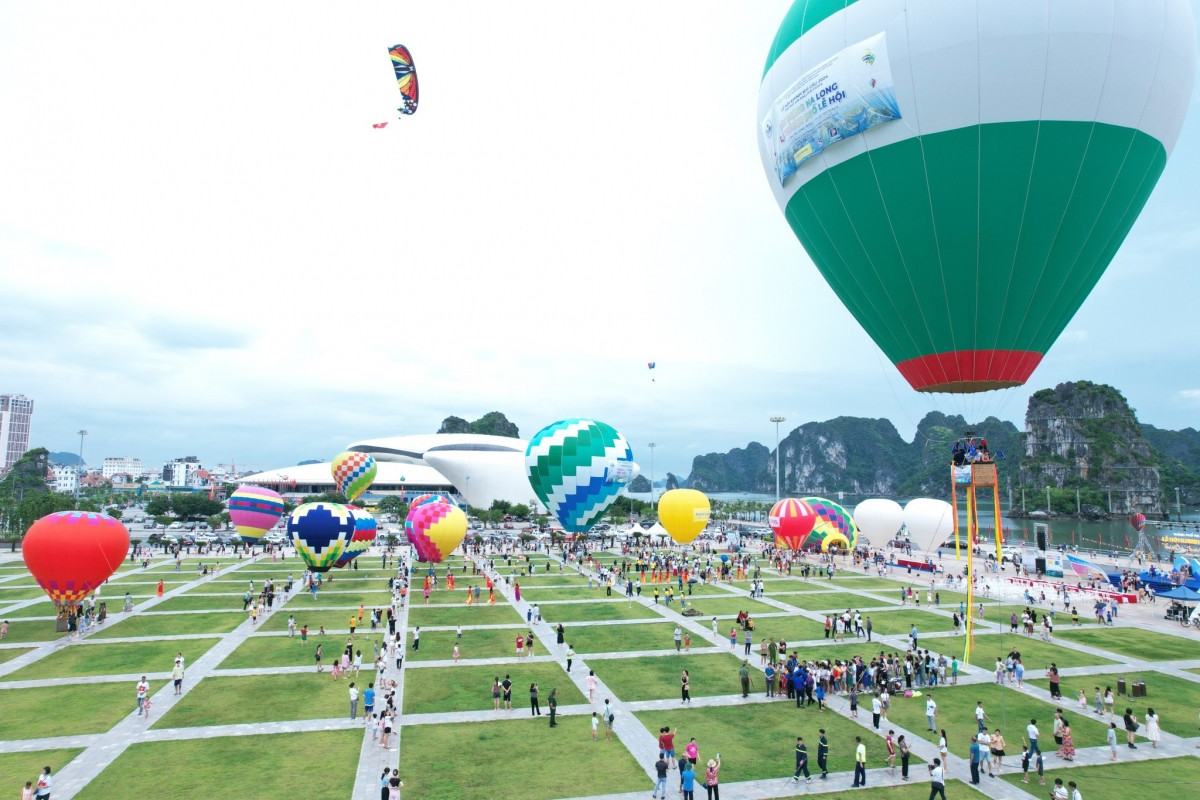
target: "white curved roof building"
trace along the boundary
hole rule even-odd
[[[473,434],[423,434],[372,439],[351,443],[346,450],[369,453],[377,462],[378,474],[366,496],[403,494],[410,496],[430,492],[456,494],[469,506],[487,508],[496,499],[517,503],[535,504],[535,497],[526,477],[524,459],[527,442],[521,439]],[[302,496],[335,490],[329,462],[270,470],[245,477],[242,482],[270,487],[290,496]]]

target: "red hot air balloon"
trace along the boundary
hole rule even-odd
[[[1139,533],[1143,531],[1146,523],[1146,518],[1144,514],[1140,513],[1136,513],[1130,516],[1130,524]]]
[[[42,517],[30,527],[22,542],[23,557],[30,572],[41,587],[56,605],[78,603],[111,576],[127,556],[130,543],[128,531],[119,521],[107,515],[92,512],[62,511]]]
[[[774,505],[769,514],[769,525],[776,535],[776,543],[778,547],[797,551],[801,549],[805,540],[811,532],[818,518],[812,507],[807,502],[787,497]]]

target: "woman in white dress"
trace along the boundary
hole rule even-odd
[[[1158,715],[1155,713],[1153,708],[1148,708],[1144,722],[1145,722],[1147,739],[1151,742],[1152,747],[1156,748],[1161,736],[1161,732]]]

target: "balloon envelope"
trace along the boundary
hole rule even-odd
[[[365,510],[355,507],[349,507],[354,519],[355,527],[353,535],[335,562],[336,567],[345,567],[355,558],[367,550],[376,538],[378,528],[376,518]]]
[[[464,538],[467,530],[467,517],[461,509],[449,503],[437,502],[424,504],[411,508],[406,522],[406,536],[416,551],[418,560],[423,562],[440,563],[455,550]]]
[[[303,504],[295,509],[289,517],[287,524],[287,531],[298,553],[311,570],[323,573],[334,566],[355,532],[355,519],[350,509],[340,504],[318,502]]]
[[[1130,524],[1139,533],[1143,531],[1146,523],[1146,518],[1144,514],[1140,513],[1136,513],[1130,516]]]
[[[128,555],[130,538],[127,530],[121,522],[105,514],[75,511],[61,511],[42,517],[30,527],[21,543],[24,561],[37,583],[56,605],[75,603],[83,599],[112,575]]]
[[[904,509],[904,523],[911,537],[922,546],[935,548],[944,541],[954,538],[954,510],[947,501],[929,498],[918,498],[909,502]]]
[[[576,533],[585,532],[603,516],[627,482],[633,479],[638,472],[629,444],[615,429],[605,423],[587,419],[565,419],[547,426],[534,435],[527,447],[525,461],[528,479],[533,490],[566,531]]]
[[[243,485],[231,494],[227,502],[227,507],[230,518],[244,542],[252,544],[268,531],[272,529],[284,513],[284,501],[280,494],[272,490],[252,485]]]
[[[337,455],[331,463],[331,472],[339,492],[352,502],[362,495],[370,486],[377,474],[377,465],[375,459],[367,453],[348,451]]]
[[[805,543],[820,545],[826,537],[836,533],[842,535],[847,541],[851,548],[857,545],[858,529],[853,518],[847,510],[838,504],[826,498],[814,497],[807,497],[802,500],[809,505],[817,515],[818,519]]]
[[[776,534],[776,546],[794,551],[800,550],[816,523],[818,518],[813,508],[803,501],[792,498],[785,498],[776,503],[771,510],[768,519],[769,525]]]
[[[854,520],[861,532],[869,539],[873,539],[877,546],[894,538],[900,531],[904,523],[903,508],[895,501],[883,498],[872,498],[859,503],[853,514]]]
[[[658,503],[658,520],[674,541],[684,545],[692,542],[707,525],[711,511],[709,499],[702,493],[692,489],[673,489],[663,494]]]
[[[1146,203],[1180,134],[1196,71],[1196,28],[1188,0],[1116,0],[1098,5],[1047,0],[953,3],[944,0],[795,0],[770,47],[757,105],[760,153],[773,193],[794,233],[838,297],[915,390],[938,392],[977,392],[1023,384],[1093,289]]]

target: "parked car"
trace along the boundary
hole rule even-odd
[[[153,520],[149,520],[144,522],[143,529],[154,529],[157,527],[157,523]]]

